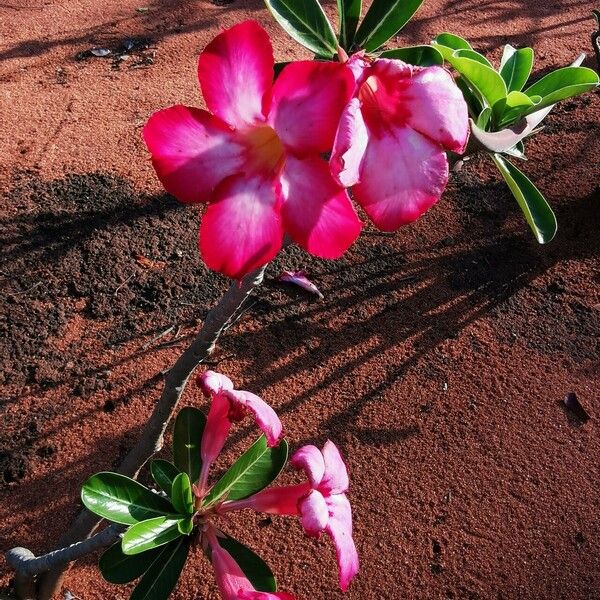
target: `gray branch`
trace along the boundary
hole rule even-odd
[[[193,372],[213,351],[220,336],[232,323],[239,309],[254,289],[262,283],[266,266],[258,269],[244,277],[240,283],[234,282],[216,306],[210,310],[205,319],[201,330],[191,344],[178,359],[166,376],[163,391],[146,425],[138,442],[127,455],[116,472],[135,478],[145,463],[162,448],[164,434],[189,379]],[[76,553],[73,559],[67,558],[69,548],[83,544],[96,538],[89,538],[102,520],[88,510],[83,510],[57,544],[62,549],[37,558],[24,548],[14,549],[7,553],[13,562],[12,566],[16,571],[20,589],[25,590],[32,588],[32,577],[34,573],[41,573],[37,587],[37,600],[50,600],[59,590],[68,562],[81,557],[83,553]],[[44,565],[44,569],[35,570],[31,563],[35,559],[37,565]],[[35,596],[19,595],[22,600]],[[90,552],[98,548],[93,547]]]

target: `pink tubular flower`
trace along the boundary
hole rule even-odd
[[[225,502],[221,508],[222,512],[246,508],[273,514],[299,514],[306,533],[311,536],[318,536],[325,531],[332,539],[336,549],[336,554],[339,570],[339,582],[342,590],[347,591],[349,585],[359,568],[358,554],[352,537],[352,518],[350,504],[345,493],[350,485],[346,466],[337,448],[333,442],[327,440],[321,452],[315,445],[308,445],[299,449],[291,459],[293,465],[305,471],[309,481],[304,484],[266,489],[244,500]]]
[[[379,59],[370,62],[360,53],[351,57],[346,65],[356,78],[356,88],[353,96],[342,113],[330,161],[332,175],[343,187],[352,187],[353,195],[377,227],[385,231],[392,231],[416,219],[436,203],[446,186],[448,177],[448,164],[444,149],[462,154],[467,143],[469,130],[467,106],[460,91],[447,71],[437,66],[423,68],[409,65],[399,60]]]
[[[213,526],[209,526],[205,534],[211,553],[211,559],[218,587],[223,600],[294,600],[293,596],[284,592],[278,592],[274,593],[258,591],[254,588],[230,553],[219,544],[217,536],[217,530]]]
[[[209,112],[184,106],[173,106],[152,115],[143,132],[156,171],[166,190],[185,203],[208,203],[200,229],[200,249],[204,260],[210,268],[237,279],[272,259],[281,248],[284,233],[309,252],[323,258],[338,258],[360,234],[361,224],[345,190],[335,182],[321,154],[331,150],[340,115],[352,92],[354,84],[351,72],[341,64],[310,61],[295,62],[287,66],[273,84],[273,51],[267,34],[255,21],[246,21],[225,31],[214,39],[200,55],[198,66],[199,83]]]
[[[266,436],[268,445],[273,446],[277,445],[283,434],[282,424],[274,410],[258,396],[246,391],[235,390],[233,384],[229,378],[221,374],[208,370],[197,378],[204,394],[211,397],[212,401],[201,443],[201,454],[202,464],[199,482],[199,490],[204,491],[208,478],[208,472],[213,462],[222,450],[232,424],[243,419],[248,413],[252,414],[257,424]]]

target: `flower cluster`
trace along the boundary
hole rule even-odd
[[[219,542],[226,536],[211,522],[211,515],[223,515],[236,510],[251,509],[265,513],[285,515],[299,515],[305,532],[310,536],[318,536],[323,532],[330,536],[336,549],[340,586],[345,592],[359,568],[358,554],[352,537],[352,517],[350,504],[346,495],[349,485],[347,468],[337,448],[331,441],[327,441],[321,451],[314,445],[303,446],[292,456],[291,463],[306,474],[307,481],[301,484],[267,488],[244,499],[220,501],[217,505],[206,504],[205,500],[210,490],[208,475],[211,464],[221,451],[232,423],[242,419],[249,413],[264,434],[270,446],[277,445],[283,434],[281,422],[273,409],[260,398],[249,392],[236,390],[228,377],[209,370],[199,377],[199,383],[204,393],[212,398],[201,445],[202,469],[198,484],[193,487],[202,524],[202,543],[209,553],[221,595],[226,600],[246,599],[251,600],[294,600],[288,593],[257,591],[234,558]]]
[[[271,260],[280,251],[285,235],[312,254],[324,258],[340,257],[357,238],[363,226],[345,188],[351,188],[356,200],[377,227],[389,232],[416,219],[440,198],[448,179],[448,164],[444,150],[463,152],[468,136],[467,107],[450,74],[441,67],[415,67],[398,60],[372,59],[360,52],[344,62],[299,61],[288,64],[274,82],[274,53],[266,32],[255,21],[246,21],[221,33],[200,53],[197,76],[208,111],[177,105],[152,114],[143,132],[156,171],[166,190],[185,203],[206,203],[200,231],[200,251],[208,267],[236,279]]]

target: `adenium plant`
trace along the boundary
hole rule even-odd
[[[102,575],[111,583],[127,583],[141,577],[131,596],[133,600],[167,598],[175,585],[191,551],[204,551],[213,566],[216,583],[223,600],[294,600],[291,594],[279,592],[271,570],[257,554],[221,530],[217,524],[217,517],[245,509],[274,514],[299,516],[305,532],[312,537],[324,532],[331,538],[336,550],[340,586],[345,592],[359,569],[358,555],[352,536],[352,513],[346,494],[349,486],[348,471],[338,449],[328,440],[321,451],[314,445],[302,446],[291,458],[292,465],[305,473],[306,481],[295,485],[269,487],[285,466],[288,458],[288,446],[279,417],[264,400],[252,393],[235,389],[231,380],[222,374],[207,370],[198,379],[201,389],[211,400],[208,417],[194,407],[183,408],[176,418],[173,435],[173,462],[157,459],[151,462],[151,472],[158,490],[153,490],[117,473],[103,472],[90,477],[83,487],[81,497],[85,506],[100,517],[125,526],[122,539],[104,553],[99,562]],[[264,434],[214,483],[209,480],[211,466],[223,448],[232,424],[240,421],[249,414]]]

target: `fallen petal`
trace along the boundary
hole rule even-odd
[[[590,416],[584,408],[579,401],[575,392],[569,392],[565,397],[563,402],[565,406],[577,419],[583,423],[587,422],[590,418]]]
[[[301,287],[307,291],[316,295],[321,299],[325,298],[320,291],[306,276],[306,272],[301,270],[302,271],[284,271],[277,277],[277,281],[292,283]]]

